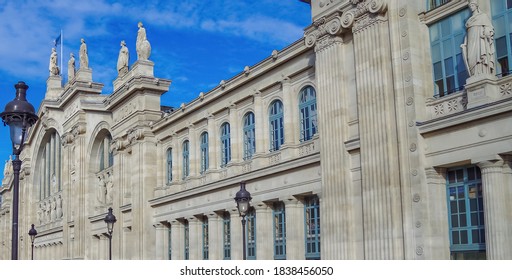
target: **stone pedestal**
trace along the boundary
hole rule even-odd
[[[83,68],[85,69],[80,69],[76,72],[75,79],[77,81],[88,82],[92,82],[92,69],[90,68]]]
[[[62,83],[62,77],[53,75],[47,79],[47,88],[46,92],[45,99],[57,99],[59,95],[63,92]]]
[[[468,78],[466,82],[466,86],[468,102],[467,107],[468,109],[480,106],[494,101],[498,99],[499,88],[497,82],[497,77],[490,75],[484,76],[475,76]]]
[[[154,62],[153,62],[149,60],[137,60],[127,74],[120,75],[114,80],[113,85],[114,91],[115,91],[132,78],[135,77],[142,77],[140,76],[149,77],[154,77]]]

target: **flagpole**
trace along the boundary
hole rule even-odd
[[[61,59],[60,64],[60,68],[61,76],[64,77],[63,72],[63,33],[61,28],[60,37],[61,37],[60,41],[61,45],[61,49],[60,53],[61,53],[60,57]]]

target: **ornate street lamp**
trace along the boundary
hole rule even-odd
[[[107,225],[107,228],[109,240],[109,260],[112,260],[112,239],[113,227],[116,221],[117,221],[115,216],[114,216],[112,212],[114,210],[110,207],[109,206],[108,213],[104,220]]]
[[[13,186],[12,235],[12,245],[11,249],[12,253],[12,260],[18,260],[18,221],[19,187],[19,175],[22,163],[19,157],[24,145],[27,129],[33,125],[37,121],[38,117],[36,116],[34,107],[26,100],[26,91],[29,87],[23,82],[21,81],[15,84],[16,91],[16,95],[15,99],[5,105],[5,110],[0,115],[4,124],[10,126],[10,135],[13,148],[14,159],[12,162],[14,179]]]
[[[245,188],[245,183],[243,180],[240,184],[240,189],[236,194],[234,199],[237,204],[238,211],[241,218],[242,225],[243,247],[243,260],[246,260],[247,256],[246,251],[246,216],[249,210],[250,204],[250,202],[252,198],[250,194]]]
[[[31,228],[28,233],[30,237],[31,241],[31,258],[33,261],[34,257],[34,241],[37,234],[37,232],[33,224],[32,223]]]

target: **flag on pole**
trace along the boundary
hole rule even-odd
[[[54,46],[56,47],[59,43],[60,45],[61,39],[61,33],[54,41]]]

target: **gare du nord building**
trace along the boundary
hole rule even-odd
[[[512,2],[503,0],[484,1],[310,0],[312,24],[304,28],[304,37],[233,77],[178,108],[168,108],[159,99],[171,86],[170,79],[152,75],[159,62],[139,59],[115,79],[113,93],[102,93],[102,84],[93,80],[92,69],[81,67],[73,79],[61,86],[61,76],[49,75],[46,96],[38,109],[39,120],[31,129],[21,156],[19,243],[20,258],[29,259],[31,243],[27,233],[32,223],[39,232],[35,239],[35,259],[107,259],[109,245],[104,218],[110,206],[117,218],[112,239],[113,259],[242,259],[242,229],[234,198],[243,180],[252,197],[246,230],[247,259],[512,259],[512,168],[512,76],[509,71],[512,60]],[[9,259],[13,178],[9,160],[2,179],[0,215],[0,258]]]

